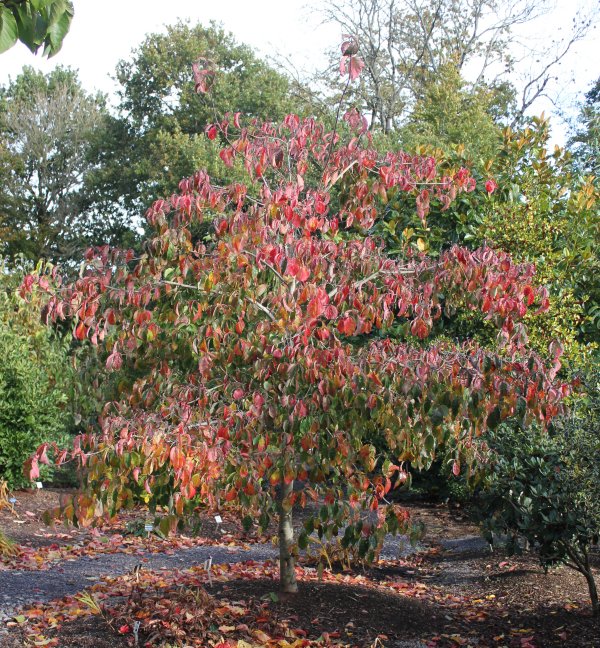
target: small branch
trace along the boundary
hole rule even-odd
[[[276,321],[274,314],[265,306],[261,303],[247,296],[242,297],[247,301],[251,303],[264,312],[272,321]],[[195,286],[188,284],[179,283],[171,281],[165,280],[160,280],[162,281],[159,283],[166,284],[171,286],[191,289],[199,292],[203,290],[199,286]]]
[[[245,254],[248,254],[267,267],[273,272],[284,285],[289,286],[289,282],[285,278],[267,261],[262,259],[258,260],[256,253],[249,251],[245,251]]]
[[[333,129],[331,135],[332,136],[329,148],[328,153],[324,166],[325,169],[327,169],[332,152],[335,141],[335,137],[337,133],[337,130],[342,103],[345,97],[347,91],[349,87],[351,79],[349,70],[348,75],[348,79],[346,83],[339,101],[337,109],[336,116]]]
[[[249,297],[245,296],[244,298],[264,312],[272,321],[276,321],[276,319],[272,312],[265,306],[261,303]]]

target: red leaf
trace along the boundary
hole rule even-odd
[[[38,479],[40,475],[38,462],[38,458],[35,456],[27,460],[24,467],[24,475],[32,481]]]
[[[307,311],[310,316],[314,318],[318,318],[324,311],[324,307],[321,301],[318,297],[314,297],[308,304]]]
[[[295,258],[292,258],[287,260],[286,271],[286,273],[292,276],[296,276],[300,268],[300,265]]]
[[[350,316],[344,316],[338,323],[338,329],[342,334],[347,335],[351,335],[355,332],[356,326],[355,322]]]
[[[497,183],[492,179],[488,179],[485,184],[485,188],[488,194],[492,194],[496,189],[497,187]]]
[[[206,59],[200,59],[192,65],[195,83],[195,89],[197,93],[201,93],[203,94],[208,92],[214,80],[215,72],[210,66],[210,62]]]
[[[74,332],[74,336],[79,340],[83,341],[85,339],[87,331],[86,326],[82,323],[84,322],[79,322]]]
[[[170,452],[170,459],[174,469],[179,471],[185,464],[185,457],[183,453],[179,447],[173,446]]]
[[[310,274],[310,273],[309,269],[304,266],[300,266],[296,274],[296,277],[299,281],[304,282],[309,278]]]
[[[411,330],[412,334],[416,336],[420,339],[424,339],[429,334],[429,328],[425,322],[422,318],[418,318],[411,324]]]
[[[231,148],[226,148],[219,151],[219,155],[221,159],[225,164],[225,165],[229,167],[233,167],[233,152]]]

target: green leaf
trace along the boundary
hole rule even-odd
[[[499,424],[501,419],[500,410],[497,405],[489,414],[487,420],[487,425],[489,429],[494,430]]]
[[[26,3],[17,6],[17,15],[16,15],[18,30],[18,37],[34,54],[37,50],[40,43],[35,40],[35,18],[38,14],[32,14],[30,5]]]
[[[518,397],[516,405],[515,410],[517,417],[521,418],[521,419],[525,416],[527,409],[527,403],[524,397]]]
[[[431,410],[430,417],[431,421],[434,426],[439,426],[444,420],[447,415],[448,415],[449,411],[448,407],[444,405],[440,405]]]
[[[0,10],[0,54],[11,48],[16,43],[18,36],[18,32],[17,23],[13,14],[8,8],[2,7]]]
[[[298,541],[298,546],[301,550],[305,550],[307,548],[308,544],[308,537],[307,532],[303,531],[299,534]]]
[[[35,11],[39,12],[46,8],[46,7],[55,3],[55,0],[28,0],[31,5],[31,6]]]
[[[49,47],[47,53],[50,57],[54,55],[61,49],[63,41],[70,28],[73,15],[72,8],[67,7],[55,12],[53,7],[50,18],[47,34],[47,39]]]

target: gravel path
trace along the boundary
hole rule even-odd
[[[167,570],[184,569],[203,562],[210,558],[216,563],[239,562],[250,560],[261,561],[277,557],[277,548],[267,545],[256,545],[246,549],[212,545],[175,550],[172,554],[153,554],[133,555],[124,553],[102,554],[91,557],[84,557],[71,561],[64,561],[44,571],[20,571],[10,570],[0,572],[0,624],[14,616],[19,608],[36,603],[45,602],[76,594],[99,580],[104,576],[114,576],[126,573],[135,567],[143,559],[144,568],[152,570],[169,569]]]
[[[112,576],[127,573],[143,559],[144,568],[152,570],[166,569],[171,570],[188,568],[212,558],[213,563],[231,563],[249,560],[261,561],[278,558],[278,551],[276,547],[266,544],[256,544],[248,548],[219,546],[215,545],[178,549],[168,554],[153,554],[133,555],[124,553],[102,554],[61,562],[47,570],[39,571],[0,571],[0,636],[5,621],[13,617],[20,608],[28,605],[50,601],[80,592],[105,576]],[[381,556],[388,559],[404,557],[423,547],[412,547],[406,538],[389,536],[384,543]]]
[[[114,576],[127,573],[143,560],[144,569],[165,570],[186,569],[212,558],[213,563],[231,563],[249,560],[260,561],[278,558],[278,551],[276,547],[266,544],[256,544],[247,548],[213,545],[179,549],[169,553],[134,555],[124,553],[104,554],[63,561],[45,571],[0,571],[0,646],[2,646],[2,635],[6,633],[5,622],[15,616],[22,607],[54,600],[80,592],[105,576]],[[385,559],[402,558],[423,549],[423,545],[412,546],[405,537],[387,536],[380,556]],[[441,542],[443,549],[452,553],[461,553],[467,551],[486,551],[490,546],[480,537],[470,536]],[[425,645],[418,640],[394,642],[393,648],[421,648]],[[449,582],[453,582],[463,574],[447,573]]]

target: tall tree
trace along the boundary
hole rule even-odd
[[[69,29],[74,14],[73,3],[69,0],[0,0],[0,53],[9,49],[19,40],[24,43],[34,54],[43,47],[43,55],[51,57],[61,49],[63,40]]]
[[[494,87],[497,80],[511,80],[515,65],[514,47],[518,42],[516,28],[528,23],[548,9],[550,3],[533,0],[327,0],[323,10],[326,19],[339,25],[343,32],[356,38],[360,45],[360,53],[365,63],[364,78],[354,97],[371,117],[371,123],[388,132],[400,126],[415,104],[423,95],[428,83],[437,76],[444,65],[453,61],[463,76],[468,67],[475,88],[486,82]],[[565,55],[574,43],[586,34],[591,21],[589,16],[578,15],[567,37],[559,41],[548,39],[543,51],[534,52],[521,42],[518,47],[527,50],[527,56],[537,61],[521,84],[513,116],[514,120],[520,118],[538,96],[545,92],[552,77],[552,69]]]
[[[422,145],[441,148],[445,154],[459,146],[463,147],[465,159],[486,160],[493,158],[501,143],[501,128],[495,120],[497,114],[506,110],[506,104],[512,94],[509,89],[500,87],[492,88],[482,85],[473,89],[468,87],[462,78],[454,61],[441,66],[435,76],[428,82],[403,126],[394,134],[400,141],[405,150],[411,151]]]
[[[212,173],[224,173],[214,163],[219,149],[203,136],[206,125],[215,120],[215,115],[237,110],[246,117],[276,120],[294,108],[287,78],[259,59],[249,47],[237,43],[233,36],[215,24],[205,27],[199,24],[192,26],[181,22],[167,28],[166,33],[148,35],[128,61],[121,61],[117,68],[117,78],[121,85],[119,92],[119,118],[112,120],[111,138],[103,143],[97,155],[106,162],[97,174],[91,189],[98,201],[115,205],[124,210],[142,215],[157,196],[168,195],[176,190],[180,179],[204,166]],[[195,93],[192,64],[200,58],[208,60],[222,71],[213,86],[210,99]]]
[[[103,129],[106,117],[104,97],[88,95],[81,86],[74,71],[60,67],[46,76],[27,66],[15,80],[0,90],[0,175],[4,179],[0,191],[0,254],[11,257],[21,254],[35,262],[42,257],[56,262],[73,259],[90,244],[105,240],[115,240],[114,235],[122,230],[122,223],[105,214],[100,215],[88,208],[84,182],[96,163],[90,157],[92,141]]]

